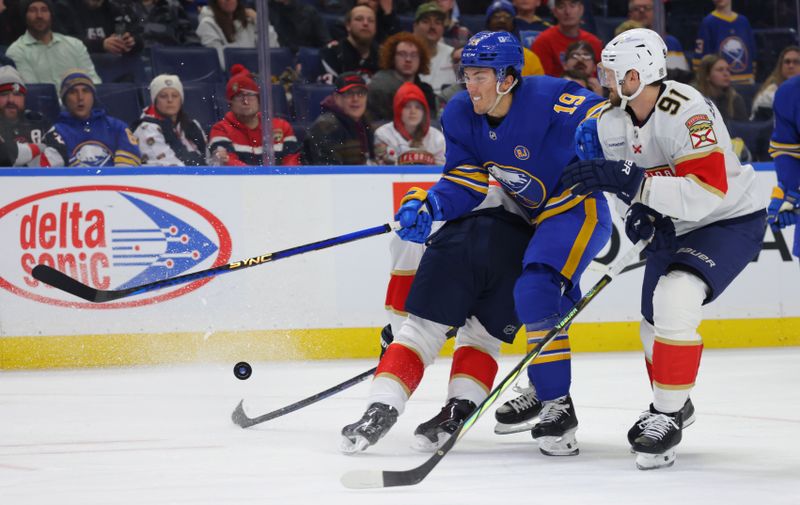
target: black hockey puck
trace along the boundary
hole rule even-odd
[[[234,373],[235,377],[241,380],[246,380],[251,376],[252,372],[252,368],[250,364],[246,362],[238,362],[234,367]]]

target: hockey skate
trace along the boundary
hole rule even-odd
[[[637,423],[643,427],[642,433],[632,441],[632,449],[637,454],[636,461],[637,468],[641,470],[648,470],[672,466],[676,458],[675,446],[679,444],[682,438],[682,415],[681,411],[671,414],[662,413],[656,410],[651,403],[648,413],[642,415]]]
[[[433,452],[442,446],[447,440],[461,425],[464,421],[474,410],[477,406],[471,401],[464,399],[451,398],[436,416],[429,420],[419,425],[414,432],[415,438],[412,444],[413,449],[424,452]]]
[[[628,440],[631,445],[631,452],[634,453],[633,444],[635,439],[642,435],[646,425],[646,420],[652,415],[649,409],[641,413],[638,423],[631,427],[627,434]],[[693,424],[696,420],[695,411],[691,398],[688,398],[680,411],[682,419],[684,420],[682,430]]]
[[[544,454],[550,456],[571,456],[580,454],[575,434],[578,426],[578,422],[573,403],[570,396],[564,396],[551,401],[545,401],[539,414],[540,422],[532,428],[531,435],[539,444],[540,451]]]
[[[340,448],[343,453],[347,454],[351,454],[365,450],[366,448],[375,444],[379,439],[383,437],[396,422],[399,414],[395,408],[382,403],[373,403],[368,408],[360,420],[344,427],[341,432],[343,437]]]
[[[495,434],[511,434],[530,430],[536,422],[536,417],[541,412],[542,405],[536,396],[535,390],[533,386],[523,387],[516,385],[512,388],[521,395],[506,402],[495,411],[495,416],[497,423],[494,430]]]

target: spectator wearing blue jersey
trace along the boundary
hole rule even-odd
[[[732,0],[712,0],[716,8],[703,19],[697,37],[693,65],[696,72],[701,60],[705,55],[719,53],[729,62],[732,82],[744,84],[753,84],[755,80],[755,62],[757,51],[754,35],[749,20],[744,16],[733,11],[732,6]]]
[[[95,108],[95,89],[92,79],[85,71],[76,69],[67,73],[61,82],[60,95],[64,108],[57,120],[45,136],[45,154],[52,166],[88,167],[121,166],[140,166],[140,152],[137,139],[122,120],[109,116],[104,109]]]
[[[770,144],[770,155],[774,159],[778,184],[774,189],[768,209],[768,224],[775,230],[796,224],[800,205],[800,76],[795,76],[783,83],[777,90],[774,101],[775,125]],[[796,257],[800,257],[800,226],[795,226],[793,252]]]
[[[520,39],[521,43],[524,48],[530,48],[538,35],[553,25],[549,22],[536,14],[536,9],[541,5],[541,0],[513,0],[513,5],[516,10],[516,15],[514,19],[515,30],[514,32]]]

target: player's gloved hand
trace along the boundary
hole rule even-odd
[[[589,160],[597,158],[603,158],[603,153],[598,134],[597,127],[597,118],[591,118],[582,122],[576,129],[575,135],[576,153],[580,160]]]
[[[665,249],[671,249],[675,247],[676,236],[674,224],[671,219],[642,204],[637,202],[632,205],[628,210],[625,217],[625,231],[628,238],[634,243],[644,239],[651,239],[649,244],[645,247],[645,251],[654,252]]]
[[[401,205],[395,217],[401,227],[397,232],[401,239],[417,243],[424,243],[430,233],[433,220],[442,220],[442,211],[437,195],[432,191],[426,191],[416,187],[412,187],[401,200]]]
[[[381,347],[380,358],[382,358],[389,346],[393,341],[393,335],[391,325],[387,324],[382,330],[380,336],[380,343]]]
[[[786,191],[780,183],[773,190],[768,208],[767,209],[768,214],[767,221],[774,232],[784,227],[796,224],[798,215],[794,212],[800,207],[800,191]]]
[[[645,175],[644,170],[631,161],[627,160],[612,161],[601,159],[593,159],[573,163],[565,168],[561,177],[561,182],[567,187],[571,187],[574,194],[587,194],[597,191],[604,191],[615,194],[626,203],[630,204],[643,183]]]

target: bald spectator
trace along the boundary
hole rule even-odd
[[[321,60],[327,74],[335,77],[344,72],[356,72],[368,79],[378,70],[378,46],[375,40],[376,32],[376,14],[369,6],[361,5],[352,8],[345,16],[346,37],[331,44],[321,52]]]
[[[102,82],[95,70],[94,65],[84,44],[78,39],[52,31],[53,17],[53,6],[51,0],[25,0],[21,9],[25,16],[26,32],[7,49],[6,55],[13,60],[24,81],[28,83],[50,83],[58,88],[61,83],[61,77],[71,69],[82,68],[95,84]]]
[[[457,82],[452,65],[451,54],[454,48],[443,41],[445,14],[436,2],[428,2],[419,6],[416,11],[414,25],[414,35],[426,42],[431,59],[430,73],[421,75],[422,81],[430,84],[437,95],[441,92],[442,87]]]
[[[530,48],[538,35],[553,25],[535,14],[536,10],[541,5],[541,0],[513,0],[513,5],[516,9],[515,26],[515,33],[520,39],[523,47]]]
[[[533,43],[532,49],[540,59],[546,74],[559,78],[564,73],[564,59],[567,47],[571,44],[580,40],[585,40],[592,46],[595,55],[599,58],[602,48],[602,43],[596,36],[580,28],[584,10],[583,0],[550,0],[550,7],[557,21],[556,25],[549,28],[540,34]]]

